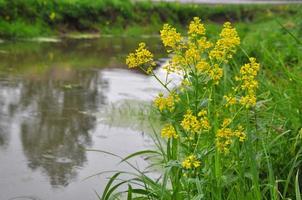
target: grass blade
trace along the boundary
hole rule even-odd
[[[101,198],[101,200],[108,200],[107,195],[108,192],[111,186],[114,181],[114,180],[122,173],[118,172],[112,176],[109,180],[109,181],[106,186],[103,192],[103,194]]]
[[[128,185],[128,189],[127,200],[132,200],[132,187],[129,183]]]
[[[296,175],[295,182],[295,188],[296,200],[301,200],[301,195],[299,181],[299,170],[298,170]]]
[[[140,155],[149,154],[155,154],[162,155],[158,152],[153,150],[142,150],[144,151],[139,151],[129,155],[120,161],[120,163],[125,162],[123,161],[129,160],[129,159]]]

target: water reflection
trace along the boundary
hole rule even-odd
[[[116,71],[108,74],[102,72],[102,68],[123,68],[124,55],[135,48],[138,42],[136,39],[122,38],[101,39],[95,40],[67,40],[60,43],[34,43],[30,42],[12,43],[2,43],[0,48],[0,147],[9,148],[7,155],[0,151],[0,161],[2,156],[8,159],[8,163],[2,166],[5,170],[10,164],[14,165],[14,157],[19,148],[17,140],[20,140],[20,148],[26,159],[25,163],[31,171],[39,171],[46,175],[52,187],[67,186],[77,178],[78,173],[87,163],[87,153],[84,149],[93,145],[92,136],[96,130],[97,120],[93,113],[97,112],[112,100],[112,92],[115,92],[116,88],[110,88],[109,80],[124,81],[122,89],[123,95],[128,96],[127,85],[133,75],[127,72],[123,75]],[[146,39],[150,45],[152,51],[159,51],[160,47],[156,45],[158,38],[153,39]],[[145,79],[144,75],[139,75],[139,82],[143,83]],[[5,173],[0,167],[0,177]],[[139,83],[140,89],[145,89]],[[130,86],[138,83],[129,83]]]
[[[7,127],[7,121],[5,116],[3,115],[1,115],[0,118],[0,147],[5,147],[7,145],[8,139],[8,134],[6,133]]]
[[[8,137],[13,130],[6,126],[19,120],[21,133],[20,137],[23,147],[23,151],[28,160],[28,166],[32,169],[41,168],[50,177],[51,185],[67,185],[70,179],[74,178],[76,174],[73,168],[81,166],[86,161],[84,147],[91,144],[91,139],[89,135],[89,130],[94,129],[95,117],[87,113],[95,109],[106,101],[104,94],[97,89],[98,84],[103,83],[97,73],[86,71],[84,72],[74,72],[69,77],[67,82],[64,76],[64,81],[60,80],[55,74],[44,80],[37,80],[33,79],[18,81],[18,87],[14,89],[14,85],[7,87],[0,85],[3,94],[1,99],[6,101],[1,105],[1,144],[7,143]],[[78,86],[75,88],[65,88],[64,86],[71,83]],[[106,89],[106,84],[102,88]],[[10,92],[12,90],[17,92]],[[15,99],[15,101],[10,100]]]
[[[13,116],[14,111],[19,102],[18,97],[20,93],[20,84],[7,78],[7,79],[1,77],[0,88],[0,140],[0,147],[6,147],[8,144],[10,136],[10,130],[14,121]]]
[[[75,69],[100,68],[106,67],[117,68],[125,68],[124,60],[126,55],[137,47],[138,41],[145,41],[153,52],[162,52],[162,48],[158,42],[159,38],[118,38],[101,38],[97,40],[64,40],[58,43],[36,43],[32,42],[2,43],[0,46],[0,73],[10,73],[31,75],[39,75],[39,78],[43,77],[43,73],[53,67],[65,68],[64,67]]]
[[[41,83],[34,81],[29,82],[24,84],[24,88],[22,92],[20,105],[25,110],[31,110],[35,115],[22,121],[21,138],[24,152],[28,159],[30,168],[35,169],[39,167],[43,168],[49,177],[52,185],[67,185],[70,180],[76,176],[74,168],[81,166],[86,161],[84,148],[92,142],[88,132],[94,127],[95,119],[91,114],[83,114],[97,108],[97,103],[104,103],[103,99],[104,95],[97,93],[96,82],[98,77],[93,73],[81,73],[81,78],[78,78],[79,74],[75,73],[72,79],[75,84],[82,88],[70,89],[63,89],[61,84],[51,80]],[[97,101],[99,98],[100,102]]]

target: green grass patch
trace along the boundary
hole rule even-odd
[[[176,24],[179,26],[183,26],[195,16],[197,16],[204,20],[212,21],[217,23],[221,23],[227,20],[241,22],[248,22],[267,19],[272,15],[277,15],[281,17],[285,17],[291,15],[295,15],[301,11],[301,5],[217,5],[208,5],[186,4],[162,2],[153,3],[149,1],[111,0],[94,1],[92,0],[53,0],[49,1],[39,0],[16,0],[12,1],[8,0],[0,0],[0,21],[1,25],[0,33],[0,37],[10,38],[23,37],[32,37],[38,35],[48,35],[73,31],[86,32],[100,32],[106,34],[124,34],[135,35],[143,33],[146,34],[152,34],[157,33],[158,26],[164,23]]]

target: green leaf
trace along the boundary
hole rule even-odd
[[[127,200],[132,200],[132,188],[130,184],[128,184],[128,191]]]
[[[107,199],[105,200],[110,199],[111,194],[113,194],[114,190],[115,192],[117,188],[127,182],[129,181],[127,180],[125,181],[123,181],[113,186],[107,193],[105,199]]]
[[[300,188],[299,183],[299,170],[298,170],[296,175],[295,182],[295,186],[296,200],[301,200],[301,194],[300,190],[299,186]]]
[[[131,154],[120,161],[120,163],[124,162],[124,161],[128,160],[133,157],[146,154],[155,154],[162,155],[158,152],[153,150],[142,150],[144,151],[139,151],[132,154]]]
[[[107,198],[108,200],[107,193],[109,190],[111,186],[114,181],[114,180],[122,173],[118,172],[114,174],[109,180],[103,192],[103,194],[101,200],[107,200]]]

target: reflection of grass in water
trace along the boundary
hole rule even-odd
[[[116,68],[125,67],[124,60],[127,52],[135,48],[138,40],[137,38],[114,37],[116,38],[102,38],[90,40],[73,40],[67,39],[57,43],[19,42],[6,42],[0,45],[0,71],[1,71],[11,74],[22,74],[29,75],[34,74],[39,75],[43,75],[48,72],[52,68],[65,68],[79,70],[95,68],[101,68],[105,67]],[[144,41],[151,45],[153,50],[160,53],[162,51],[155,41],[159,41],[159,38],[144,38]]]
[[[112,104],[106,108],[103,112],[100,113],[102,122],[111,125],[109,126],[122,127],[126,127],[145,132],[150,133],[152,129],[151,125],[157,129],[161,126],[161,124],[158,113],[152,106],[149,102],[138,101],[132,100],[126,100],[120,102],[116,104]]]

